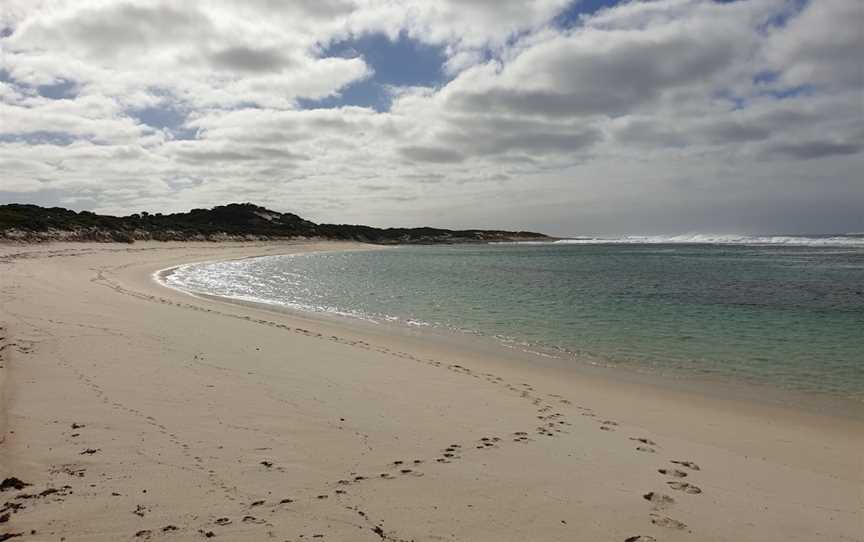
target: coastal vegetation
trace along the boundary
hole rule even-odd
[[[337,224],[317,224],[290,213],[280,213],[249,203],[233,203],[206,209],[193,209],[188,212],[168,214],[143,212],[125,216],[102,215],[87,211],[78,212],[58,207],[47,208],[35,205],[23,204],[0,205],[0,239],[34,242],[55,240],[74,241],[133,242],[137,240],[184,241],[257,240],[303,238],[346,240],[382,244],[425,244],[481,242],[536,239],[549,239],[545,235],[533,232],[470,229],[466,230],[452,230],[428,227],[412,228],[379,228],[361,225]]]

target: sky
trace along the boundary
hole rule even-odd
[[[662,0],[623,2],[608,0],[204,0],[198,1],[0,0],[0,203],[32,203],[105,213],[170,212],[247,201],[316,221],[393,226],[488,227],[541,231],[552,234],[819,233],[864,232],[864,3],[859,0]]]

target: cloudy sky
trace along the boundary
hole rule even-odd
[[[611,0],[204,0],[198,1],[0,0],[0,202],[28,202],[119,214],[142,211],[177,211],[245,200],[317,220],[381,225],[527,228],[555,234],[606,233],[775,233],[864,231],[864,3],[860,0],[662,0],[617,3]]]

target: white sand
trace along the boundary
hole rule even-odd
[[[363,248],[344,244],[194,244],[138,243],[130,246],[91,244],[0,246],[0,382],[2,393],[2,474],[33,485],[0,493],[8,520],[0,525],[0,533],[23,533],[21,540],[107,541],[126,540],[200,540],[210,533],[218,540],[301,540],[622,541],[640,534],[661,541],[842,541],[863,540],[864,424],[851,418],[821,416],[784,408],[712,398],[531,363],[517,363],[431,338],[406,336],[187,296],[153,283],[153,271],[184,262],[309,250]],[[683,478],[661,474],[657,469],[681,470]],[[670,481],[691,484],[690,492],[669,485]],[[696,462],[697,471],[671,460]]]

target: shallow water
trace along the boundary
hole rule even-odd
[[[183,266],[166,278],[170,285],[192,291],[373,320],[452,329],[496,337],[510,344],[567,358],[661,373],[669,372],[738,379],[790,389],[864,400],[864,248],[853,237],[849,243],[819,242],[800,244],[693,244],[681,242],[566,243],[422,247],[403,247],[381,251],[305,254]]]

